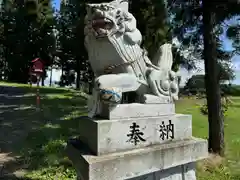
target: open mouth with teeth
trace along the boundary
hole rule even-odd
[[[107,36],[112,28],[113,28],[113,24],[114,25],[112,20],[109,19],[104,17],[96,17],[98,18],[94,18],[92,21],[92,27],[96,33],[96,36],[101,37]]]

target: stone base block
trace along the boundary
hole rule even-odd
[[[145,94],[140,98],[140,102],[144,104],[160,104],[173,103],[172,97],[168,96],[161,97],[152,95],[150,94]]]
[[[165,170],[183,165],[200,160],[208,156],[208,150],[207,141],[202,139],[193,138],[188,140],[179,141],[146,147],[129,151],[123,152],[114,153],[106,155],[98,156],[91,155],[88,150],[84,149],[84,146],[80,146],[76,149],[76,142],[74,146],[73,145],[74,143],[69,142],[67,146],[67,152],[68,156],[72,162],[77,171],[78,177],[81,180],[123,180],[140,177],[148,174]],[[165,180],[168,180],[161,177],[164,177],[160,173],[160,177]],[[176,171],[174,175],[180,172]]]
[[[171,169],[162,170],[157,172],[151,173],[141,176],[129,179],[127,180],[196,180],[196,174],[195,170],[196,170],[195,162],[191,162],[193,163],[190,163],[182,165],[175,167],[169,168]]]
[[[84,119],[80,120],[80,129],[79,136],[80,140],[87,144],[90,149],[97,155],[100,155],[115,152],[133,149],[144,147],[155,144],[160,144],[172,141],[175,141],[192,138],[192,130],[191,115],[174,114],[176,115],[155,117],[149,118],[133,118],[121,120],[102,120],[96,121],[89,119]]]
[[[116,106],[104,107],[105,111],[103,112],[104,116],[111,120],[120,119],[135,118],[152,117],[156,117],[166,115],[171,115],[175,114],[175,104],[171,103],[157,104],[147,104],[133,103],[131,104],[120,104]]]

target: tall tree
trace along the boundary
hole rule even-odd
[[[67,2],[62,2],[60,8],[60,10],[58,16],[58,27],[57,25],[59,40],[59,61],[58,63],[61,68],[63,73],[62,76],[67,76],[64,78],[68,79],[70,75],[70,71],[75,70],[77,73],[79,68],[78,61],[76,57],[75,51],[79,45],[77,44],[80,44],[76,42],[80,39],[77,39],[75,30],[77,25],[76,23],[79,21],[77,5],[79,5],[74,1],[73,0],[66,3]],[[64,82],[68,83],[68,80]]]
[[[178,43],[179,51],[185,54],[189,62],[190,60],[190,65],[194,65],[194,61],[203,60],[203,23],[202,19],[203,15],[202,4],[202,0],[194,1],[180,1],[169,1],[169,7],[171,26],[172,34],[174,38]],[[226,62],[230,62],[233,52],[228,52],[223,50],[223,42],[220,38],[224,30],[223,22],[231,11],[230,10],[223,16],[219,17],[219,13],[217,13],[217,17],[216,21],[215,32],[217,44],[217,57],[219,70],[225,69],[228,70],[229,68],[226,69]]]
[[[49,66],[52,62],[54,54],[56,48],[56,44],[54,30],[56,23],[55,19],[53,15],[53,10],[52,5],[50,0],[42,0],[38,1],[32,0],[29,0],[25,1],[25,9],[26,13],[25,20],[27,22],[28,26],[28,31],[30,38],[28,45],[30,45],[30,46],[32,50],[32,58],[39,57],[45,62],[45,65]],[[42,80],[42,84],[43,86],[44,79],[46,76],[46,71],[44,71],[44,75]]]
[[[231,72],[227,62],[231,59],[231,53],[226,52],[222,49],[219,37],[222,31],[222,23],[225,19],[238,13],[239,13],[239,7],[235,1],[228,2],[226,1],[220,2],[210,1],[204,4],[203,8],[203,0],[197,0],[195,1],[168,1],[168,11],[170,12],[169,21],[171,22],[172,36],[177,39],[180,45],[180,51],[186,54],[192,54],[195,56],[195,60],[202,57],[205,59],[206,83],[208,102],[209,114],[209,150],[210,150],[216,153],[223,154],[224,145],[223,134],[224,134],[223,127],[223,118],[221,114],[220,93],[219,86],[220,74],[223,70],[231,74]]]
[[[143,36],[143,43],[144,47],[148,50],[150,57],[153,57],[159,46],[163,44],[172,40],[171,34],[168,33],[169,27],[167,13],[164,0],[157,0],[159,1],[154,0],[146,1],[147,0],[132,1],[134,0],[130,1],[130,10],[133,14],[137,20],[137,25],[141,32]]]
[[[205,74],[206,91],[207,95],[208,114],[209,128],[209,150],[213,152],[213,153],[217,153],[224,156],[224,126],[223,115],[221,109],[221,101],[220,88],[218,79],[217,62],[217,52],[216,54],[217,44],[215,32],[216,24],[219,20],[223,20],[229,14],[233,11],[225,12],[225,16],[221,13],[217,13],[223,8],[226,10],[229,6],[228,1],[223,4],[219,4],[218,2],[214,1],[203,0],[203,24],[204,46]]]
[[[27,36],[24,30],[25,30],[26,25],[23,20],[24,20],[23,9],[23,4],[19,3],[13,3],[15,2],[9,0],[5,0],[4,2],[3,0],[2,11],[2,15],[0,18],[1,23],[3,28],[2,41],[3,50],[4,70],[4,74],[6,75],[6,79],[12,81],[22,82],[25,80],[23,79],[28,79],[25,73],[24,73],[27,69],[27,64],[26,59],[24,59],[23,53],[24,49],[23,48],[26,43]]]
[[[63,68],[63,71],[67,72],[68,71],[73,70],[77,73],[76,83],[76,87],[79,88],[80,86],[80,81],[91,83],[93,76],[91,72],[91,67],[89,66],[87,54],[84,44],[84,29],[85,7],[86,3],[93,3],[87,0],[79,2],[73,0],[66,3],[62,3],[59,14],[58,23],[60,49],[59,57],[60,55],[60,63]],[[97,3],[97,1],[94,2]]]
[[[37,6],[29,6],[29,1],[18,1],[4,0],[1,11],[0,22],[2,31],[1,32],[0,44],[3,46],[2,55],[4,62],[4,67],[5,75],[7,80],[12,81],[26,83],[28,79],[29,64],[31,60],[37,56],[39,56],[47,61],[49,60],[49,53],[53,48],[54,40],[51,35],[51,23],[50,19],[52,13],[51,9],[51,5],[45,2],[40,1],[41,5]]]

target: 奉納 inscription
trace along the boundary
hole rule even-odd
[[[129,134],[126,135],[129,137],[130,137],[128,141],[127,142],[135,143],[133,144],[136,145],[142,141],[145,142],[146,140],[142,137],[144,134],[144,133],[140,131],[140,126],[138,125],[134,122],[130,127],[130,129],[131,129]]]
[[[174,123],[173,125],[171,120],[170,119],[168,124],[165,124],[165,123],[163,120],[162,123],[163,124],[159,125],[160,139],[165,140],[167,140],[171,138],[172,139],[174,139]]]

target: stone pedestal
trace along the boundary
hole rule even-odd
[[[69,158],[73,163],[78,175],[78,180],[196,180],[195,169],[195,162],[208,156],[208,152],[207,141],[205,140],[192,137],[191,115],[175,114],[172,107],[168,114],[160,115],[164,113],[152,113],[152,118],[148,109],[148,117],[141,114],[137,117],[135,112],[122,111],[122,118],[117,119],[115,118],[109,120],[97,119],[90,119],[88,118],[80,120],[80,135],[78,139],[69,140],[66,150]],[[118,117],[120,111],[116,110],[111,112],[111,117]],[[161,104],[158,103],[159,111],[161,111]],[[137,110],[141,113],[141,108]],[[133,107],[128,109],[135,109]]]

